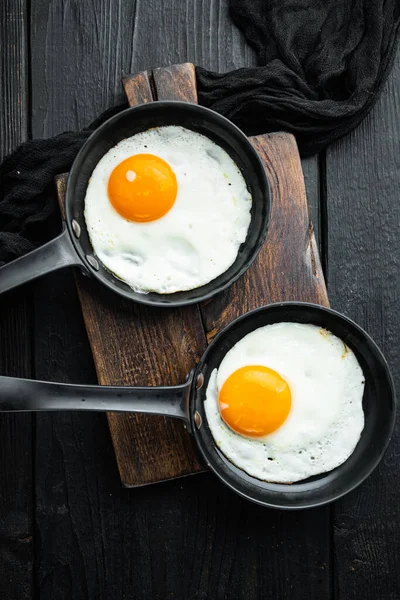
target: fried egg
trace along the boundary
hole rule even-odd
[[[315,325],[283,322],[262,327],[245,336],[226,354],[218,368],[211,373],[206,392],[205,411],[209,427],[216,444],[230,461],[253,477],[270,482],[291,483],[331,470],[343,463],[354,451],[364,426],[362,401],[364,389],[364,375],[355,355],[345,343],[330,332]]]
[[[105,267],[137,292],[171,293],[197,288],[211,281],[226,271],[235,261],[240,245],[245,241],[251,218],[252,199],[241,171],[227,152],[205,136],[191,130],[176,126],[165,126],[142,132],[123,140],[104,155],[94,169],[88,185],[85,200],[85,220],[94,252]]]

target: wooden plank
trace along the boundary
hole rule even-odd
[[[127,78],[123,77],[122,82],[124,86],[126,94],[129,100],[130,106],[135,106],[141,104],[150,102],[153,100],[152,96],[151,85],[148,76],[147,72],[141,72],[137,73],[135,78]]]
[[[92,524],[97,515],[96,506],[98,490],[92,478],[98,477],[97,455],[100,444],[108,444],[108,434],[104,415],[88,414],[61,413],[42,413],[37,416],[35,453],[36,469],[36,511],[35,518],[38,534],[35,547],[36,553],[35,581],[38,597],[50,600],[54,598],[66,599],[102,598],[100,594],[91,593],[91,586],[96,586],[96,561],[89,556],[100,556],[99,527]],[[35,349],[35,376],[39,379],[79,383],[96,383],[96,377],[72,272],[58,272],[43,278],[35,287],[34,341]],[[93,434],[96,426],[104,439],[93,441]],[[107,469],[107,463],[103,463],[100,468]],[[93,487],[93,493],[88,492],[89,485]]]
[[[33,419],[31,415],[13,415],[1,414],[0,419],[0,455],[1,459],[0,478],[0,594],[2,598],[31,598],[33,594],[33,497],[32,427]],[[28,51],[27,40],[27,0],[4,0],[0,5],[0,80],[2,84],[0,99],[0,160],[28,138],[28,118],[27,99],[28,89],[27,66]],[[26,288],[0,298],[0,374],[28,377],[32,375],[30,327],[31,315],[29,304],[30,292]]]
[[[400,253],[400,207],[398,190],[400,186],[400,133],[398,116],[400,109],[400,53],[381,97],[371,114],[353,133],[327,150],[328,286],[333,306],[353,318],[371,334],[382,349],[392,368],[397,389],[400,383],[400,322],[398,312],[400,293],[399,275]],[[400,560],[400,489],[398,475],[400,456],[400,437],[396,428],[389,450],[379,468],[361,487],[334,506],[334,544],[337,569],[335,596],[338,600],[354,598],[395,600],[400,597],[400,574],[397,567]]]
[[[307,199],[310,211],[311,221],[313,226],[314,234],[320,257],[323,270],[325,261],[324,253],[324,249],[321,243],[321,234],[320,227],[322,218],[321,205],[321,184],[319,170],[319,161],[323,159],[315,155],[301,160],[302,170],[303,172]]]
[[[132,532],[128,507],[120,503],[120,483],[105,416],[94,414],[53,413],[37,415],[35,443],[36,524],[37,532],[35,574],[37,596],[44,600],[93,600],[105,600],[107,580],[111,582],[108,597],[115,596],[116,586],[111,573],[119,571],[113,567],[113,558],[126,554],[121,540],[125,532]],[[125,39],[130,37],[129,24],[133,15],[134,3],[125,3],[125,14],[109,18],[109,2],[66,3],[59,1],[38,0],[31,3],[31,92],[32,132],[34,137],[46,137],[85,126],[103,110],[117,102],[114,81],[119,83],[121,68],[115,43],[118,28],[126,22]],[[84,325],[73,272],[64,271],[42,279],[35,284],[34,315],[35,377],[44,379],[81,383],[97,383],[96,374]],[[121,522],[113,523],[113,515],[118,515],[119,505]]]
[[[154,83],[157,94],[159,100],[176,100],[197,103],[197,93],[194,64],[189,63],[171,65],[164,67],[160,67],[153,70]]]

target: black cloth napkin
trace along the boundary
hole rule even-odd
[[[400,20],[400,0],[246,0],[230,0],[231,17],[257,52],[259,64],[257,68],[242,68],[222,75],[197,67],[196,72],[200,104],[210,107],[229,118],[250,135],[277,130],[289,131],[295,135],[303,157],[320,151],[328,144],[354,129],[368,113],[376,101],[389,72],[395,53]],[[68,170],[78,150],[93,129],[126,105],[108,110],[86,129],[62,134],[52,139],[28,141],[0,165],[0,265],[29,251],[53,235],[58,219],[58,212],[53,181],[55,175]]]

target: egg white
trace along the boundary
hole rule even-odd
[[[85,218],[90,239],[95,253],[105,267],[138,292],[172,293],[196,288],[209,282],[225,272],[235,261],[240,245],[245,241],[251,218],[252,199],[240,170],[228,153],[205,136],[185,128],[174,126],[166,126],[145,131],[122,141],[106,153],[95,167],[88,185],[85,200]],[[107,192],[108,180],[114,168],[125,159],[138,153],[148,153],[163,158],[170,166],[177,177],[178,189],[176,201],[168,213],[155,221],[141,223],[125,220],[111,205]]]
[[[245,336],[226,354],[219,367],[212,372],[206,392],[205,411],[209,427],[217,445],[230,461],[249,474],[261,480],[284,483],[295,482],[333,469],[343,463],[354,451],[364,426],[364,415],[362,405],[364,386],[364,375],[354,353],[337,337],[326,330],[310,324],[288,323],[283,322],[262,327]],[[227,378],[236,370],[247,365],[260,365],[268,367],[279,373],[289,384],[292,397],[292,407],[286,420],[277,430],[262,438],[246,438],[230,429],[221,418],[218,406],[218,393]]]

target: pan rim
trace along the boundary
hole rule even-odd
[[[267,173],[261,158],[249,139],[241,129],[224,116],[209,108],[197,104],[174,100],[158,100],[126,108],[108,119],[92,132],[78,152],[70,169],[67,182],[65,200],[65,220],[73,245],[83,264],[92,276],[112,292],[140,304],[162,308],[174,308],[196,304],[207,300],[227,289],[249,269],[257,257],[265,242],[270,223],[272,200],[271,187]],[[235,263],[239,256],[240,249],[248,244],[247,238],[239,247],[235,262],[215,279],[201,286],[186,291],[187,293],[202,289],[207,286],[212,286],[208,292],[201,293],[192,298],[174,298],[175,295],[185,294],[185,291],[162,295],[154,292],[150,294],[136,292],[121,281],[126,287],[122,287],[100,275],[87,258],[74,232],[72,224],[74,217],[71,213],[71,206],[74,191],[70,182],[75,178],[83,156],[100,132],[127,115],[139,111],[156,109],[155,108],[175,108],[180,107],[184,110],[193,110],[200,114],[206,115],[211,119],[217,119],[223,127],[232,131],[241,139],[240,143],[252,157],[253,162],[257,164],[258,180],[262,180],[264,190],[263,195],[267,200],[265,204],[265,216],[262,221],[262,229],[257,237],[257,243],[249,250],[250,256],[240,268],[224,282],[215,286],[212,284],[225,274]],[[247,186],[248,180],[245,173],[243,173]],[[164,299],[157,300],[157,296]]]
[[[222,460],[225,464],[232,465],[231,461],[219,450],[210,431],[209,434],[213,442],[212,455],[216,455],[215,463],[207,458],[204,448],[207,444],[194,422],[194,409],[190,414],[192,429],[197,446],[207,465],[217,478],[225,485],[241,497],[262,507],[289,511],[304,510],[321,507],[330,504],[351,492],[361,485],[372,473],[377,467],[385,455],[392,439],[396,420],[397,398],[392,374],[387,361],[380,348],[370,335],[359,325],[353,320],[337,310],[314,303],[308,302],[287,301],[268,304],[254,309],[240,316],[224,327],[214,338],[202,356],[196,371],[196,377],[200,374],[207,363],[208,356],[213,350],[218,342],[229,330],[248,317],[272,309],[290,307],[310,309],[331,315],[357,330],[366,341],[379,361],[381,366],[384,370],[386,382],[390,391],[390,415],[387,421],[387,431],[383,444],[375,458],[369,462],[365,472],[362,476],[344,486],[343,490],[329,492],[326,498],[319,500],[301,503],[302,494],[309,494],[311,490],[297,491],[296,494],[300,499],[301,506],[297,505],[296,501],[284,502],[279,498],[275,501],[264,500],[256,497],[235,485],[229,477],[218,466],[218,461]],[[246,483],[246,478],[251,477],[257,486],[257,479],[243,471],[244,475],[241,479],[241,486],[250,488],[250,482]],[[198,400],[195,393],[192,396],[192,408],[197,406]],[[321,474],[321,476],[328,475],[336,469],[332,470]],[[264,492],[274,494],[273,490],[264,490]],[[262,483],[274,485],[274,482],[260,482]],[[286,483],[289,492],[291,486]],[[335,468],[340,468],[346,461]],[[301,480],[295,484],[301,484]],[[200,401],[204,403],[204,398]],[[233,465],[236,469],[241,470]]]

